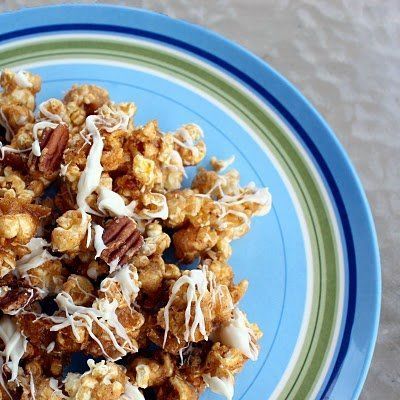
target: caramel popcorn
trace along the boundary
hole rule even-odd
[[[81,376],[74,374],[68,374],[65,383],[65,389],[68,394],[70,399],[81,400],[87,400],[91,399],[96,400],[102,400],[106,399],[113,400],[119,400],[125,391],[125,387],[128,380],[123,367],[110,362],[106,363],[103,361],[97,364],[92,360],[88,360],[88,365],[90,370]]]
[[[58,225],[52,232],[52,245],[54,249],[63,252],[75,252],[79,251],[81,243],[86,236],[88,224],[90,220],[90,216],[86,219],[80,211],[73,210],[69,210],[56,220]]]
[[[132,102],[112,103],[107,90],[93,85],[74,85],[62,99],[51,98],[35,106],[35,97],[41,88],[41,78],[26,71],[3,70],[0,79],[0,123],[6,130],[5,142],[0,142],[0,311],[0,344],[4,378],[0,384],[0,397],[45,400],[65,399],[76,400],[143,400],[148,391],[163,400],[197,400],[207,387],[231,400],[234,392],[234,377],[248,360],[257,360],[261,333],[257,325],[250,323],[238,304],[248,288],[247,280],[236,282],[229,260],[232,253],[232,242],[248,232],[254,216],[266,215],[271,208],[271,196],[266,188],[257,188],[254,182],[242,187],[238,170],[228,169],[235,157],[223,160],[212,157],[210,161],[213,171],[199,168],[189,187],[185,184],[186,166],[196,166],[207,156],[203,130],[194,123],[185,124],[175,131],[164,133],[155,119],[137,127],[132,120],[137,108]],[[63,371],[76,351],[101,360],[88,360],[89,370],[83,374],[71,373],[61,382]]]
[[[109,101],[109,97],[107,91],[94,85],[84,85],[80,86],[74,85],[70,91],[64,96],[64,102],[67,113],[72,125],[81,126],[85,121],[87,116],[92,114],[104,104]]]
[[[4,168],[2,176],[0,176],[0,197],[9,198],[17,198],[23,201],[31,202],[35,196],[34,191],[28,189],[22,175],[16,171],[15,171],[9,166]]]
[[[70,295],[74,303],[79,306],[87,306],[91,304],[94,297],[94,289],[93,285],[87,277],[71,274],[63,285],[62,290]],[[56,291],[59,293],[61,290]]]
[[[19,127],[23,126],[33,121],[33,113],[35,106],[35,94],[41,90],[41,81],[40,77],[25,71],[14,72],[6,68],[1,74],[0,79],[0,84],[3,90],[0,94],[0,124],[6,128],[7,140],[11,140],[12,136],[18,131]]]
[[[167,353],[159,353],[161,352],[155,354],[153,359],[138,357],[130,364],[127,374],[136,385],[141,388],[145,388],[154,386],[158,386],[164,383],[167,379],[173,375],[175,367],[175,364],[171,356]]]

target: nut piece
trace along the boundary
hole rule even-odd
[[[26,174],[27,170],[26,164],[23,158],[20,154],[14,153],[5,152],[4,156],[0,161],[0,165],[8,166],[15,170],[16,170]]]
[[[39,292],[35,288],[31,287],[25,282],[22,280],[14,280],[9,283],[1,286],[0,287],[0,309],[6,314],[14,314],[20,310],[25,308],[31,304],[39,298]]]
[[[143,244],[144,240],[142,236],[138,230],[134,221],[127,217],[119,217],[109,222],[106,226],[102,238],[104,243],[107,247],[101,254],[101,258],[108,263],[117,260],[120,265],[126,264],[131,257],[140,249]]]
[[[42,151],[39,161],[38,166],[38,170],[44,173],[46,177],[51,176],[59,170],[62,161],[63,153],[67,145],[69,137],[69,133],[68,128],[65,124],[59,124],[54,130],[46,129],[43,133],[40,144]]]

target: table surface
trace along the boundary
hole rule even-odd
[[[361,396],[361,400],[396,400],[400,398],[400,275],[397,270],[400,253],[398,244],[400,229],[400,171],[399,164],[400,134],[398,130],[400,123],[399,111],[400,101],[400,4],[398,0],[387,0],[383,2],[368,0],[252,0],[245,1],[239,0],[141,0],[135,1],[104,1],[108,3],[144,7],[201,25],[218,32],[253,51],[295,84],[315,106],[332,127],[350,156],[362,181],[372,208],[378,234],[382,262],[383,292],[381,320],[378,340],[371,368]],[[58,3],[58,1],[34,0],[0,0],[0,12],[24,7]],[[89,3],[90,1],[75,1],[75,3]]]

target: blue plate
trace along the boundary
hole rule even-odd
[[[0,67],[24,68],[39,73],[44,81],[39,101],[51,97],[60,97],[74,83],[90,82],[106,87],[114,100],[133,100],[138,106],[136,123],[140,124],[150,119],[158,119],[162,131],[172,130],[187,122],[195,122],[203,127],[209,157],[225,158],[233,154],[236,158],[235,166],[241,173],[243,184],[252,181],[261,186],[268,186],[273,196],[273,208],[268,217],[254,219],[250,234],[235,242],[232,263],[237,279],[248,278],[251,285],[242,305],[251,321],[256,321],[264,332],[258,362],[248,363],[236,379],[235,399],[352,399],[358,397],[370,363],[377,332],[380,306],[380,269],[377,242],[369,207],[360,183],[345,153],[330,129],[308,102],[293,86],[261,60],[240,47],[215,34],[198,27],[147,11],[118,7],[77,5],[34,9],[0,15]],[[218,397],[206,391],[201,399],[213,399]]]

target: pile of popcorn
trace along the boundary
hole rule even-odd
[[[186,167],[199,165],[207,153],[201,128],[195,124],[184,125],[175,132],[162,133],[154,120],[140,127],[134,124],[135,105],[131,103],[113,103],[105,89],[91,85],[73,86],[62,100],[52,98],[36,106],[35,95],[41,90],[41,78],[29,72],[5,70],[1,73],[0,117],[0,398],[47,400],[51,399],[104,400],[155,398],[169,400],[195,400],[207,388],[231,400],[234,392],[234,377],[248,359],[257,360],[261,333],[257,325],[251,323],[237,305],[249,286],[246,280],[236,283],[229,261],[232,252],[231,242],[249,232],[251,216],[267,214],[271,206],[271,196],[266,188],[258,188],[252,183],[241,187],[237,170],[224,171],[234,161],[211,158],[211,169],[198,168],[190,187],[182,188]],[[77,351],[89,356],[87,373],[63,373]],[[165,251],[173,248],[175,263],[168,263]],[[193,269],[186,269],[193,262],[198,266]]]

